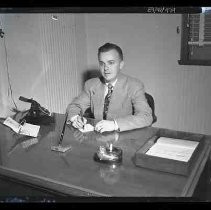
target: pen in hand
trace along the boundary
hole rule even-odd
[[[83,114],[81,109],[80,116],[81,120],[83,124],[82,128],[84,129],[85,124],[84,123]]]

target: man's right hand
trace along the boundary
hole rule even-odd
[[[73,127],[74,127],[78,129],[83,129],[84,125],[87,123],[87,119],[78,115],[76,116],[72,119],[71,119]]]

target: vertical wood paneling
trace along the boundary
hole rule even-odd
[[[181,103],[182,105],[182,113],[178,114],[181,115],[180,116],[177,122],[178,126],[180,130],[187,130],[199,132],[203,133],[207,133],[206,128],[206,124],[208,123],[206,115],[208,110],[207,111],[206,105],[210,100],[208,96],[209,95],[209,91],[211,91],[211,87],[210,86],[207,90],[207,85],[209,82],[206,77],[208,75],[206,71],[198,69],[199,70],[193,71],[188,70],[180,72],[181,76],[180,79],[178,83],[181,87],[181,96],[175,105],[179,107]],[[179,109],[178,112],[179,113]]]
[[[8,59],[7,33],[6,28],[7,27],[5,19],[6,19],[4,14],[0,14],[0,29],[4,32],[3,37],[0,38],[0,117],[6,117],[13,114],[14,113],[10,110],[14,107],[14,103],[12,99],[14,98],[14,91],[12,87],[11,85],[12,93],[10,89],[11,81],[9,83],[9,79],[11,79],[11,73],[9,68]]]
[[[59,20],[54,20],[50,17],[54,14],[41,14],[39,19],[40,23],[40,31],[41,47],[42,51],[41,53],[43,65],[43,70],[45,73],[45,92],[46,104],[50,111],[64,113],[65,109],[70,102],[78,93],[78,80],[76,58],[75,28],[74,14],[55,14]]]

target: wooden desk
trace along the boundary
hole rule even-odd
[[[46,189],[50,192],[61,193],[64,195],[89,196],[106,196],[161,197],[190,197],[192,196],[209,156],[211,136],[205,136],[206,144],[192,172],[188,177],[136,167],[133,162],[133,155],[147,140],[158,133],[170,134],[176,137],[190,136],[191,133],[182,132],[152,127],[125,132],[120,133],[119,139],[116,145],[122,148],[123,152],[123,161],[122,165],[114,169],[110,168],[104,164],[98,163],[93,160],[93,156],[99,146],[105,144],[105,140],[113,138],[112,134],[108,135],[103,135],[93,132],[83,134],[70,126],[66,128],[63,141],[63,145],[71,145],[72,149],[65,154],[51,151],[50,147],[58,142],[60,133],[64,122],[64,115],[59,114],[55,114],[55,122],[49,125],[41,126],[38,139],[38,143],[24,149],[22,143],[32,137],[24,137],[16,134],[9,128],[0,123],[0,175],[18,180],[28,184]]]

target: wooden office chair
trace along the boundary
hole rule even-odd
[[[155,114],[155,105],[153,97],[148,93],[145,92],[145,96],[149,105],[152,110],[152,114],[153,120],[152,124],[156,122],[157,120],[157,116]]]

